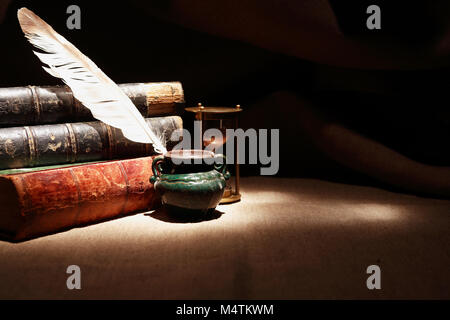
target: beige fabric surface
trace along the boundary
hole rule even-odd
[[[240,203],[218,206],[221,214],[208,221],[184,223],[173,221],[161,211],[136,215],[69,231],[17,244],[0,241],[0,298],[115,299],[240,299],[365,298],[450,298],[450,250],[450,201],[421,198],[374,188],[303,179],[253,177],[242,179],[243,199]],[[366,285],[366,267],[373,264],[381,266],[381,290],[367,290]],[[67,290],[66,285],[66,267],[73,264],[81,267],[81,290]]]

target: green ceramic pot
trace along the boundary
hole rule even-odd
[[[149,179],[161,197],[162,203],[169,211],[173,213],[205,212],[213,211],[219,203],[225,190],[226,182],[230,175],[226,168],[226,159],[224,155],[202,150],[173,150],[162,156],[155,157],[152,164],[153,176]]]

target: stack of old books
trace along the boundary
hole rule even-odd
[[[152,157],[155,153],[150,145],[133,142],[123,137],[121,131],[94,119],[89,111],[74,98],[69,88],[65,86],[43,87],[26,86],[28,87],[0,88],[0,235],[3,240],[18,241],[112,218],[150,209],[156,205],[153,187],[150,183]],[[120,85],[121,89],[129,96],[156,134],[168,141],[175,130],[182,128],[182,119],[176,115],[185,102],[181,84],[177,82],[160,83],[137,83]]]

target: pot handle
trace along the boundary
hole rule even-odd
[[[214,169],[223,174],[224,177],[227,181],[230,177],[230,175],[229,171],[227,171],[226,159],[225,155],[221,154],[217,154],[213,157],[215,158]],[[223,159],[223,162],[221,163],[216,163],[217,158],[218,159]]]
[[[162,164],[164,160],[164,156],[163,155],[159,155],[153,159],[152,166],[152,170],[153,174],[150,178],[150,183],[154,184],[156,181],[160,176],[162,172],[161,164]]]

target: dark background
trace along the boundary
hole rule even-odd
[[[239,103],[243,108],[242,127],[280,128],[281,140],[281,160],[280,175],[316,177],[353,183],[380,184],[376,180],[340,164],[316,148],[310,137],[302,133],[294,107],[280,104],[277,97],[287,92],[308,102],[312,109],[326,119],[339,123],[420,163],[437,166],[450,166],[450,155],[448,140],[450,136],[450,113],[448,109],[448,59],[446,44],[448,6],[444,1],[414,3],[403,1],[335,1],[317,1],[317,3],[328,3],[336,20],[336,37],[317,38],[318,46],[300,40],[287,33],[276,33],[270,22],[253,21],[253,12],[240,12],[239,17],[249,17],[249,21],[237,21],[228,3],[214,3],[219,23],[258,26],[262,36],[255,40],[225,32],[221,34],[204,22],[195,23],[195,0],[192,5],[194,14],[186,11],[186,15],[193,19],[178,21],[176,17],[185,13],[178,1],[132,1],[120,2],[76,1],[12,1],[9,5],[3,22],[0,26],[1,49],[0,54],[0,87],[61,84],[59,80],[52,77],[42,70],[40,61],[32,54],[31,46],[24,38],[16,17],[17,8],[26,6],[40,16],[96,63],[114,82],[182,81],[187,107],[195,104],[233,106]],[[301,31],[313,33],[323,27],[319,22],[329,16],[321,15],[319,6],[311,8],[310,24],[305,27],[301,19],[292,18],[292,30],[296,30],[296,20]],[[369,4],[379,4],[382,9],[382,30],[368,30],[365,25],[368,16],[365,11]],[[75,3],[81,7],[81,30],[67,30],[66,25],[66,7]],[[289,6],[295,2],[281,1],[274,6],[272,19],[286,21],[284,13],[289,16]],[[243,174],[258,174],[258,166],[243,166]],[[284,50],[272,45],[274,40],[293,45]],[[264,11],[272,1],[263,1],[254,11]],[[341,40],[353,46],[336,51]],[[402,51],[415,56],[403,59]],[[192,119],[185,115],[185,123],[188,127]],[[306,3],[307,10],[311,1],[299,1],[300,5]],[[372,49],[373,57],[364,54]],[[219,20],[228,15],[228,20]]]

